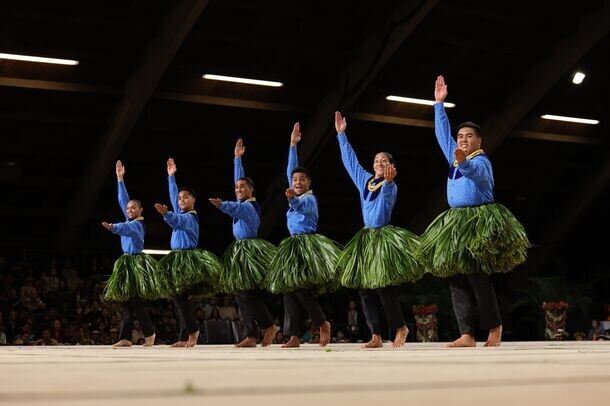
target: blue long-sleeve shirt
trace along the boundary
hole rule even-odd
[[[359,192],[362,214],[365,227],[376,228],[389,224],[397,196],[397,186],[395,182],[387,182],[384,178],[374,179],[374,175],[367,171],[361,166],[353,149],[349,143],[344,132],[337,135],[341,152],[342,161],[351,178]]]
[[[318,215],[318,209],[317,200],[311,191],[309,191],[299,196],[297,196],[289,200],[289,208],[287,212],[287,223],[288,229],[291,235],[315,233],[317,229]],[[290,146],[289,153],[287,171],[288,184],[292,187],[292,170],[298,167],[298,158],[296,146]]]
[[[199,219],[196,211],[185,212],[181,212],[178,203],[178,197],[179,191],[174,176],[168,176],[168,180],[170,199],[174,211],[168,211],[163,217],[166,222],[173,229],[170,244],[172,250],[184,250],[196,248],[198,244],[199,232]]]
[[[222,202],[219,208],[222,212],[227,214],[233,218],[233,233],[236,240],[251,238],[255,238],[260,224],[260,210],[255,199],[251,198],[244,201],[228,202]],[[236,184],[238,180],[245,177],[245,172],[242,165],[240,156],[234,159],[234,181]]]
[[[439,144],[449,164],[449,171],[447,183],[447,199],[451,208],[474,206],[494,202],[493,193],[494,182],[492,166],[488,157],[481,151],[476,151],[461,163],[457,164],[454,155],[457,144],[451,135],[450,123],[445,111],[443,103],[436,103],[434,107],[435,111],[435,133]]]
[[[143,249],[145,233],[145,228],[143,218],[129,219],[126,213],[126,207],[130,200],[126,187],[123,181],[117,182],[118,196],[118,200],[121,211],[125,214],[126,221],[122,223],[114,223],[111,228],[110,231],[115,234],[121,236],[121,246],[124,253],[133,255],[141,253]]]

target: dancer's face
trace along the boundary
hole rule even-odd
[[[187,191],[181,191],[178,196],[178,205],[181,210],[185,212],[189,211],[193,211],[195,202],[195,197],[192,195]]]
[[[240,201],[248,199],[252,197],[253,192],[253,188],[251,188],[245,180],[238,180],[235,185],[235,193],[237,200],[241,200]]]
[[[384,175],[385,168],[391,164],[387,154],[380,152],[375,155],[373,167],[375,173],[375,177],[378,178],[383,177]]]
[[[458,131],[457,138],[458,149],[462,150],[468,155],[477,150],[481,148],[481,136],[477,135],[476,130],[470,127],[463,127]]]
[[[311,180],[307,177],[306,173],[296,172],[292,175],[292,188],[296,191],[297,195],[301,195],[309,190],[311,184]]]
[[[129,201],[126,207],[126,213],[128,218],[130,219],[134,219],[140,217],[143,211],[143,209],[136,201],[130,200],[132,201]]]

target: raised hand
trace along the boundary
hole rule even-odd
[[[237,158],[243,156],[245,152],[245,147],[241,138],[239,138],[235,146],[234,153],[235,158]]]
[[[120,181],[122,181],[125,174],[125,168],[120,160],[116,161],[115,170],[117,176],[117,180]]]
[[[285,194],[288,199],[291,199],[297,196],[297,194],[295,190],[291,188],[287,188],[289,189],[286,189]]]
[[[291,134],[291,138],[290,145],[292,146],[296,146],[301,139],[300,124],[299,122],[298,122],[294,124],[293,129]]]
[[[435,85],[435,89],[434,93],[435,97],[435,102],[444,102],[444,101],[448,94],[447,87],[443,76],[439,75],[436,80]]]
[[[335,127],[338,134],[342,132],[345,132],[347,125],[345,116],[344,118],[339,111],[335,111]]]
[[[168,207],[167,206],[162,204],[156,203],[154,206],[157,212],[161,214],[161,215],[165,215],[168,211]]]
[[[172,157],[167,160],[167,170],[168,176],[174,176],[177,170],[176,166]]]
[[[102,226],[108,230],[111,230],[113,225],[111,224],[113,223],[101,222]]]
[[[455,150],[454,155],[455,153],[455,158],[458,163],[461,163],[466,160],[467,155],[466,152],[458,148],[458,149]]]
[[[384,177],[387,182],[392,182],[397,175],[397,171],[394,165],[389,165],[384,168]]]
[[[217,208],[219,208],[222,202],[221,199],[215,198],[209,198],[210,203],[214,205]]]

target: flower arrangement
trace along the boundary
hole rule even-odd
[[[551,310],[564,310],[569,308],[569,304],[568,303],[563,301],[558,301],[560,302],[543,302],[542,307],[542,309],[546,311]]]
[[[436,313],[438,309],[436,304],[431,304],[429,305],[413,305],[412,310],[414,315],[424,315],[432,313]]]

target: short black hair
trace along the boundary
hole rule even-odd
[[[390,163],[390,164],[394,164],[395,162],[394,158],[393,157],[390,153],[383,151],[378,152],[381,153],[382,153],[386,155]]]
[[[475,134],[479,137],[481,137],[482,131],[481,126],[471,121],[467,121],[458,125],[457,130],[458,131],[462,128],[466,127],[473,128],[475,132]]]
[[[254,189],[254,183],[252,179],[248,177],[242,177],[236,180],[239,181],[244,181],[250,188]]]
[[[196,198],[196,194],[194,189],[190,187],[181,187],[179,191],[182,192],[184,191],[189,193],[192,197]]]
[[[295,173],[301,173],[305,174],[306,178],[311,180],[310,172],[307,168],[300,166],[298,166],[291,171],[291,176],[294,176]]]
[[[133,202],[137,204],[139,208],[142,208],[143,206],[140,200],[136,199],[130,199],[129,202]]]

